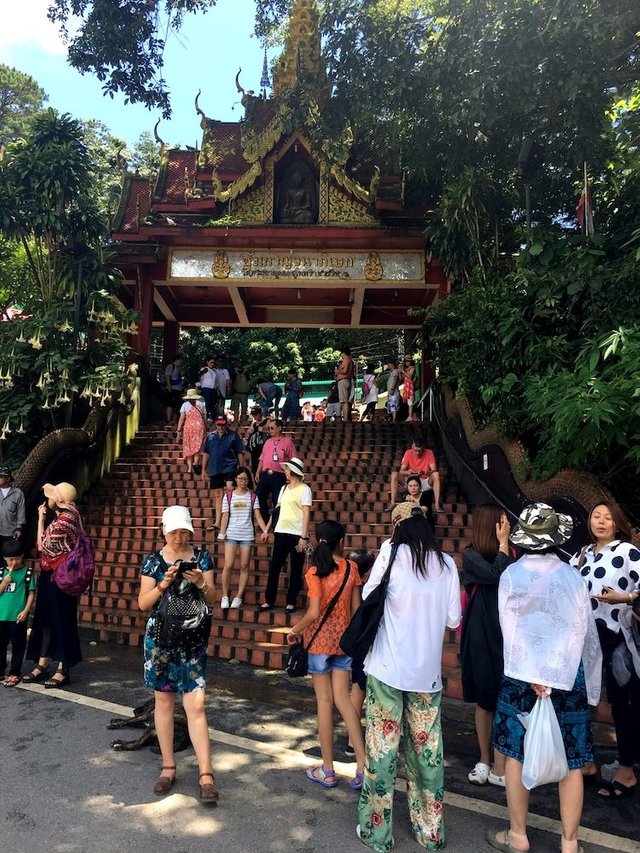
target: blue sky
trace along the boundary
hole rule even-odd
[[[263,58],[262,47],[253,34],[254,0],[218,0],[217,5],[207,15],[187,15],[182,31],[177,35],[169,34],[165,50],[164,76],[170,91],[173,114],[171,121],[161,120],[158,133],[169,144],[193,145],[200,140],[200,128],[193,104],[198,88],[202,89],[199,105],[209,117],[225,120],[238,120],[242,115],[234,80],[238,69],[242,65],[241,81],[245,88],[258,90]],[[140,105],[125,105],[123,95],[112,99],[103,95],[100,82],[92,75],[82,76],[68,65],[65,47],[55,26],[46,19],[47,0],[2,0],[3,20],[0,30],[0,61],[31,75],[49,95],[48,105],[79,119],[98,119],[104,122],[114,134],[133,144],[144,130],[152,131],[160,111],[149,111]]]

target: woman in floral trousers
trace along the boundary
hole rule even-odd
[[[364,667],[367,674],[366,749],[365,777],[360,799],[358,835],[365,844],[378,853],[386,853],[393,848],[392,813],[399,747],[402,740],[406,763],[408,804],[412,829],[417,842],[426,849],[439,850],[446,845],[443,819],[444,771],[440,707],[442,686],[441,660],[445,629],[456,627],[460,621],[460,590],[457,570],[452,558],[439,552],[431,528],[420,509],[404,502],[393,509],[392,520],[396,525],[391,540],[383,545],[363,592],[364,598],[377,586],[392,559],[383,619]]]

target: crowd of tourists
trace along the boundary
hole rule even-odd
[[[177,353],[163,371],[167,424],[178,422],[178,431],[183,435],[187,421],[186,417],[194,407],[203,413],[205,424],[222,415],[237,426],[249,422],[256,408],[260,408],[264,417],[272,413],[287,423],[302,420],[308,422],[337,421],[352,421],[357,401],[361,403],[358,417],[362,420],[372,420],[378,407],[381,375],[387,373],[385,419],[394,424],[401,411],[408,421],[413,421],[417,382],[415,361],[407,354],[401,363],[393,358],[386,359],[384,366],[376,367],[370,362],[364,364],[359,388],[356,366],[349,347],[344,344],[326,397],[315,403],[304,399],[304,385],[295,368],[290,368],[283,383],[279,384],[271,377],[252,383],[242,362],[237,360],[230,371],[225,365],[225,359],[219,356],[209,356],[186,394],[181,355]],[[198,422],[194,414],[192,420]]]
[[[317,519],[312,539],[313,484],[282,419],[258,404],[243,433],[231,428],[223,408],[213,412],[215,429],[208,431],[208,400],[194,387],[183,397],[178,424],[189,469],[212,490],[215,509],[210,544],[194,542],[194,528],[188,506],[168,506],[162,514],[163,547],[148,554],[142,565],[138,607],[149,615],[144,641],[144,685],[153,692],[162,766],[152,790],[161,797],[171,791],[176,777],[173,722],[176,699],[181,695],[198,764],[200,801],[210,805],[218,802],[205,709],[207,650],[213,611],[243,608],[255,543],[272,543],[266,588],[256,606],[258,619],[278,606],[281,571],[289,563],[284,609],[290,615],[287,642],[304,653],[316,697],[321,763],[305,771],[309,781],[329,790],[339,784],[334,767],[334,707],[344,722],[356,768],[348,786],[358,794],[356,835],[373,850],[385,853],[393,848],[392,806],[401,745],[404,753],[409,817],[418,844],[433,851],[445,847],[441,661],[446,632],[461,626],[460,650],[464,700],[475,705],[478,760],[468,773],[469,784],[505,787],[510,825],[486,835],[489,846],[509,853],[528,850],[527,819],[530,789],[542,783],[558,782],[562,853],[577,853],[584,784],[593,784],[596,797],[612,802],[633,796],[638,780],[633,766],[640,760],[640,551],[632,543],[632,532],[616,504],[601,501],[587,520],[591,542],[566,560],[561,549],[573,535],[573,519],[542,502],[526,506],[512,526],[503,507],[485,503],[472,511],[471,544],[463,553],[461,580],[452,556],[443,552],[435,535],[437,514],[443,512],[440,477],[433,452],[416,436],[390,480],[390,536],[365,550],[345,553],[346,525],[342,518]],[[0,571],[0,660],[4,675],[9,644],[13,655],[4,686],[42,682],[46,688],[70,685],[70,670],[82,659],[77,624],[77,596],[65,593],[56,582],[56,571],[84,534],[72,483],[46,484],[38,515],[37,546],[41,562],[38,581],[26,562],[20,539],[25,522],[23,494],[12,487],[9,469],[0,468],[0,526],[4,564]],[[603,676],[614,722],[619,760],[597,769],[588,707],[598,704]],[[349,405],[348,380],[338,378],[339,406]],[[295,373],[291,371],[290,401],[300,398]],[[531,760],[534,737],[547,759]],[[307,610],[296,617],[304,583]],[[24,655],[34,666],[22,676]],[[27,620],[32,610],[33,624],[27,643]],[[218,551],[218,577],[214,569],[214,542]]]

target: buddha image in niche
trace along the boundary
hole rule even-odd
[[[280,224],[312,224],[317,222],[317,194],[316,181],[312,171],[305,163],[299,162],[289,165],[283,173],[279,186],[279,195],[277,207]]]

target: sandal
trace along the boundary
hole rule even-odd
[[[36,664],[32,672],[23,677],[23,683],[29,684],[30,683],[37,683],[46,680],[50,674],[50,669],[48,666],[44,667],[39,664]]]
[[[62,670],[58,669],[54,675],[49,679],[45,681],[43,685],[45,689],[61,688],[70,684],[70,678],[68,670]],[[57,675],[61,675],[61,678],[56,678]]]
[[[364,771],[356,771],[355,775],[349,782],[349,786],[352,790],[356,791],[360,791],[362,789],[364,778]]]
[[[307,778],[319,784],[325,788],[332,788],[336,787],[338,783],[336,777],[335,771],[331,770],[326,770],[321,766],[316,766],[305,771]]]
[[[159,796],[166,795],[171,790],[176,778],[176,774],[174,773],[173,777],[160,775],[156,781],[153,788],[154,793]],[[171,766],[162,766],[161,770],[171,770],[176,771],[176,765]]]
[[[199,777],[200,801],[205,804],[218,805],[219,794],[215,785],[215,779],[213,773],[202,773]],[[200,780],[204,777],[210,777],[212,781],[211,783],[201,783]]]
[[[21,680],[21,676],[10,675],[4,680],[3,684],[5,688],[9,688],[17,686]]]
[[[607,782],[603,781],[600,788],[597,792],[597,796],[606,800],[614,800],[632,798],[638,783],[631,785],[625,785],[616,781]]]
[[[529,847],[525,850],[520,850],[513,847],[510,842],[511,831],[509,830],[496,831],[490,830],[486,833],[485,839],[490,846],[505,853],[528,853]]]

